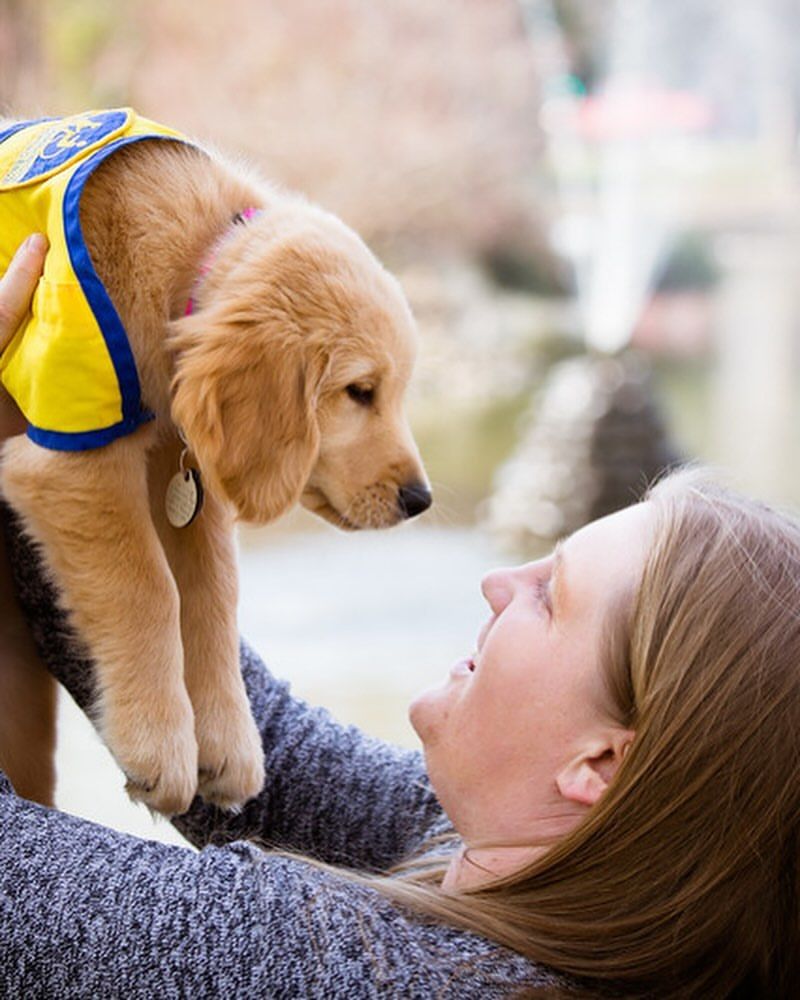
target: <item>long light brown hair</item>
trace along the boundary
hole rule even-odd
[[[572,833],[521,873],[472,892],[446,895],[438,887],[448,860],[441,856],[416,865],[406,877],[369,881],[414,909],[485,935],[569,977],[574,984],[563,996],[597,996],[602,985],[625,997],[692,998],[789,998],[800,985],[800,526],[787,516],[725,490],[698,472],[680,472],[665,479],[650,492],[657,527],[640,586],[626,610],[616,608],[607,658],[607,681],[620,723],[636,729],[635,741],[603,798]]]

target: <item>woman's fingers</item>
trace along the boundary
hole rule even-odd
[[[28,237],[17,250],[6,272],[0,280],[0,351],[4,350],[28,312],[33,294],[42,271],[48,245],[46,237],[39,232]]]

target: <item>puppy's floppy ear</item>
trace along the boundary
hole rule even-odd
[[[318,390],[328,361],[278,322],[260,317],[257,322],[248,312],[219,304],[169,324],[168,344],[175,357],[171,410],[174,423],[183,430],[209,487],[235,506],[241,519],[263,523],[278,517],[297,502],[314,465],[320,443],[315,409]]]

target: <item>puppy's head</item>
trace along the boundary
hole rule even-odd
[[[416,334],[411,314],[397,282],[385,271],[358,237],[332,216],[301,202],[287,202],[256,217],[227,241],[202,287],[197,312],[171,324],[168,344],[174,355],[172,418],[185,434],[209,487],[233,504],[244,520],[264,523],[282,514],[297,501],[338,526],[349,529],[386,527],[427,508],[431,502],[427,481],[403,411],[403,396],[416,356]]]

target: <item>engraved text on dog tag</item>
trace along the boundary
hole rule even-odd
[[[167,517],[171,525],[177,528],[188,526],[201,510],[203,501],[203,490],[200,474],[196,469],[188,468],[177,472],[171,479],[167,489],[165,503]]]

